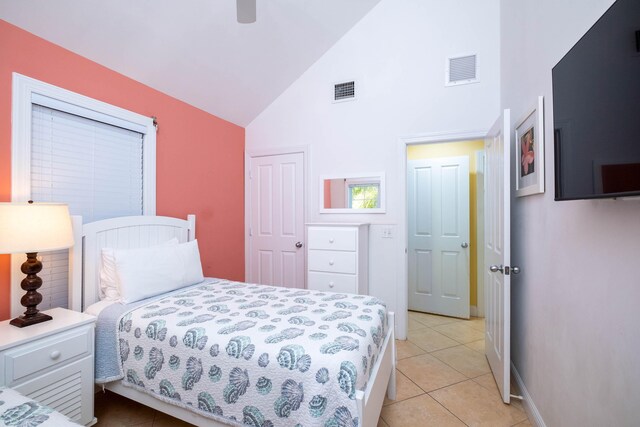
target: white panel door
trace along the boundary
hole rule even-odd
[[[305,288],[305,271],[304,261],[305,251],[302,244],[304,235],[304,170],[303,153],[288,154],[252,157],[250,161],[250,224],[249,239],[250,251],[248,282],[298,288]]]
[[[470,304],[469,241],[469,158],[465,156],[457,157],[416,160],[408,160],[408,169],[409,274],[409,309],[469,319]]]
[[[493,127],[485,140],[486,161],[485,168],[485,244],[484,252],[485,298],[485,352],[498,387],[505,403],[510,403],[510,249],[510,110],[506,110]]]

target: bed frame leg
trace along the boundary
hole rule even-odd
[[[390,342],[392,354],[392,368],[387,389],[387,397],[391,400],[396,400],[396,354],[395,331],[395,313],[391,312],[389,314],[390,325],[391,331]]]
[[[391,400],[396,400],[396,376],[395,367],[391,374],[387,390],[387,397]]]

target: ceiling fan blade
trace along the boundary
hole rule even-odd
[[[256,22],[256,0],[236,0],[237,12],[237,19],[238,23],[252,23]]]

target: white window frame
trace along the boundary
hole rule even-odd
[[[325,175],[320,175],[318,198],[319,202],[319,213],[322,214],[381,214],[386,213],[385,172],[378,172],[376,173],[365,173],[353,174],[349,173]],[[345,187],[350,183],[377,183],[379,186],[379,208],[373,208],[358,209],[348,208],[324,208],[324,181],[327,180],[338,179],[345,179]],[[348,206],[349,191],[347,186],[345,189],[345,206]]]
[[[29,200],[31,192],[31,172],[32,108],[33,100],[46,98],[50,104],[56,105],[56,109],[122,127],[128,127],[143,134],[143,215],[156,215],[156,129],[151,118],[112,105],[14,72],[12,78],[12,119],[11,198],[12,202],[25,202]],[[11,256],[11,317],[22,314],[24,308],[20,303],[20,299],[23,294],[20,287],[20,283],[24,276],[16,273],[20,271],[20,266],[24,261],[25,254],[16,254]],[[81,289],[69,289],[69,308],[74,307],[81,299]],[[73,261],[70,255],[70,268]]]
[[[366,179],[345,179],[345,205],[349,209],[359,209],[352,207],[352,187],[357,186],[376,186],[378,189],[377,207],[367,209],[380,209],[380,182],[373,180],[364,178]]]

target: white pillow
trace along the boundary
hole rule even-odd
[[[130,303],[185,287],[199,282],[204,279],[200,259],[197,240],[182,244],[158,246],[145,248],[120,250],[114,250],[115,267],[118,287],[121,302]]]
[[[116,274],[114,253],[115,249],[111,248],[103,248],[101,252],[101,257],[102,261],[100,271],[100,277],[99,296],[100,300],[114,301],[116,302],[120,301],[120,295],[117,283],[117,278]],[[178,245],[179,241],[175,237],[167,241],[153,246]]]
[[[110,248],[103,248],[101,254],[102,264],[100,270],[100,285],[99,294],[100,300],[117,301],[119,300],[119,292],[117,286],[117,281],[115,269],[114,249]]]

